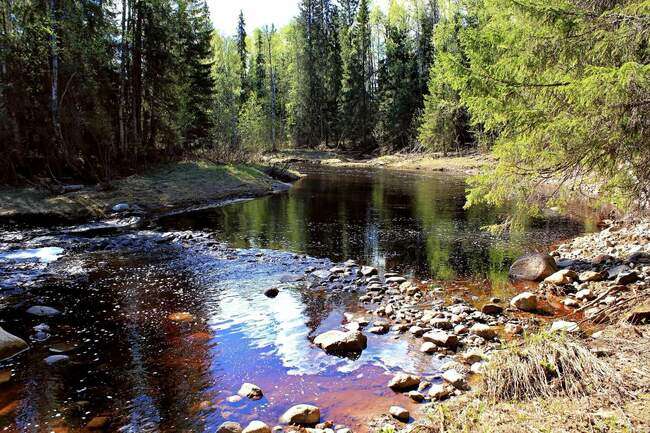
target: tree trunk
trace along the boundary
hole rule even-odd
[[[59,110],[58,84],[59,76],[59,59],[57,33],[56,0],[50,0],[49,4],[51,25],[50,45],[51,67],[50,109],[54,135],[61,154],[65,154],[66,149],[64,147],[61,130]]]
[[[120,73],[120,79],[118,105],[119,139],[119,148],[122,155],[126,155],[127,153],[125,118],[126,92],[125,88],[126,84],[126,53],[127,49],[126,36],[127,8],[127,0],[122,0],[121,33]]]

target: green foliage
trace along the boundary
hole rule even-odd
[[[421,136],[429,145],[447,147],[454,139],[448,125],[456,110],[468,110],[472,127],[492,147],[499,164],[471,180],[468,205],[484,202],[498,204],[513,199],[522,208],[529,208],[540,198],[534,195],[539,184],[551,180],[577,188],[584,184],[600,184],[600,195],[608,197],[624,207],[634,199],[646,204],[650,190],[650,136],[647,132],[650,120],[650,104],[646,98],[650,91],[649,13],[650,5],[647,1],[625,1],[609,3],[529,0],[513,2],[506,0],[464,0],[451,10],[443,27],[436,32],[436,41],[446,34],[454,47],[437,54]]]

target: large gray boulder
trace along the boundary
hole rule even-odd
[[[351,331],[345,332],[336,330],[332,330],[318,335],[314,340],[314,344],[329,353],[339,354],[352,353],[357,353],[363,351],[367,346],[367,337],[362,333],[358,331]]]
[[[305,426],[310,425],[314,425],[320,421],[320,409],[316,406],[305,404],[299,404],[288,409],[280,418],[280,422],[285,424]]]
[[[521,280],[540,281],[553,274],[558,270],[555,260],[549,254],[533,253],[524,256],[516,260],[511,266],[509,272],[509,276],[516,280]]]
[[[22,339],[6,331],[0,327],[0,361],[11,357],[19,353],[28,348],[27,343]]]

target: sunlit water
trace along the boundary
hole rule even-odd
[[[463,210],[463,179],[443,175],[430,177],[382,172],[358,172],[338,170],[316,172],[297,183],[289,193],[161,220],[158,230],[92,239],[71,236],[68,229],[27,242],[5,242],[0,252],[1,326],[26,340],[31,338],[30,350],[0,364],[0,428],[9,431],[79,431],[95,416],[109,417],[105,430],[133,432],[150,431],[213,431],[224,419],[243,423],[258,418],[273,426],[282,412],[294,403],[311,403],[321,406],[323,417],[361,431],[368,418],[385,412],[391,404],[415,405],[385,386],[392,372],[404,370],[434,376],[444,361],[418,352],[419,342],[407,337],[369,335],[368,349],[355,359],[331,357],[309,343],[321,331],[339,328],[345,311],[358,311],[357,294],[336,290],[310,289],[299,283],[287,282],[310,267],[329,267],[332,262],[350,258],[428,280],[462,281],[484,287],[507,286],[507,267],[512,259],[525,250],[543,248],[552,242],[584,230],[577,224],[546,224],[505,239],[488,235],[480,227],[498,221],[497,213],[485,209]],[[163,231],[192,229],[203,232],[226,246],[194,239],[166,242]],[[228,401],[244,381],[257,384],[265,391],[263,400]],[[34,304],[57,307],[63,313],[53,317],[27,316],[24,311]],[[70,362],[48,367],[43,359],[61,351],[70,357]],[[192,321],[171,321],[170,313],[190,312]],[[270,300],[263,293],[268,287],[281,287],[279,297]],[[50,326],[46,340],[32,328],[41,323]]]

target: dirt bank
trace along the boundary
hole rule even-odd
[[[388,155],[364,159],[357,158],[355,155],[328,151],[291,149],[281,151],[274,155],[265,157],[266,163],[294,165],[307,164],[319,164],[336,167],[361,168],[388,168],[398,170],[428,172],[445,172],[468,175],[477,173],[482,167],[494,163],[493,157],[488,154],[476,153],[465,155],[457,155],[445,156],[433,153],[415,153]]]
[[[109,189],[103,190],[94,186],[81,186],[70,192],[58,194],[53,194],[43,189],[28,188],[16,189],[0,189],[0,222],[10,223],[17,222],[51,223],[66,221],[78,221],[106,216],[117,204],[128,204],[131,211],[155,214],[188,207],[208,204],[228,199],[260,196],[287,189],[288,185],[271,177],[265,173],[263,167],[240,165],[219,165],[198,161],[187,161],[160,166],[141,175],[135,175],[113,182]]]

